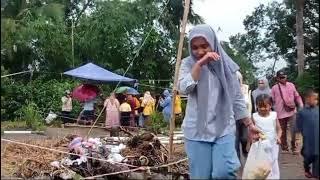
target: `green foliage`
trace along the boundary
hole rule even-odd
[[[222,42],[222,45],[227,54],[239,65],[241,74],[242,74],[243,78],[245,84],[250,84],[254,83],[254,72],[255,68],[253,65],[245,55],[241,54],[231,47],[229,43],[225,42]]]
[[[73,1],[55,0],[36,0],[28,2],[24,0],[7,0],[1,14],[1,65],[7,72],[3,74],[14,73],[31,69],[39,70],[34,73],[31,83],[29,74],[5,78],[5,82],[1,82],[1,106],[1,120],[15,119],[21,115],[18,110],[29,102],[34,102],[40,111],[47,113],[51,110],[55,112],[60,111],[61,104],[60,99],[65,89],[70,89],[75,87],[78,83],[71,81],[60,82],[60,73],[70,69],[74,66],[81,65],[89,61],[97,64],[109,70],[125,72],[128,66],[130,70],[126,73],[136,79],[172,79],[180,21],[183,11],[182,0],[172,1],[165,7],[165,2],[160,0],[152,1],[147,0],[125,1],[118,0],[108,1],[83,1],[77,0]],[[190,24],[202,22],[202,18],[193,12],[191,7],[189,16]],[[73,60],[71,38],[71,21],[75,22],[74,31],[74,63]],[[81,109],[78,103],[74,102],[74,112],[78,113]],[[169,82],[159,82],[154,86],[167,87]],[[167,8],[157,22],[156,20],[163,8]],[[107,91],[111,88],[107,86],[103,86]],[[144,44],[139,53],[136,51]],[[148,35],[148,40],[143,41]],[[44,75],[39,76],[38,72]]]
[[[39,113],[38,110],[38,108],[35,103],[28,103],[27,105],[22,107],[21,110],[23,116],[22,117],[22,118],[25,122],[26,123],[26,127],[31,129],[35,131],[43,130],[44,128],[43,119]]]
[[[19,81],[11,81],[4,85],[6,90],[6,91],[3,97],[2,105],[2,109],[4,112],[1,116],[1,120],[9,120],[19,118],[21,115],[20,108],[28,104],[28,102],[32,102],[36,104],[43,118],[45,118],[51,109],[54,112],[60,112],[61,108],[61,98],[64,94],[65,90],[71,90],[80,83],[66,80],[62,82],[54,79],[50,80],[43,79],[40,77],[35,80],[31,82],[26,83]],[[77,101],[73,101],[73,116],[77,115],[80,111],[80,105]]]
[[[245,27],[246,32],[242,34],[238,34],[230,38],[231,45],[242,54],[246,55],[251,63],[262,62],[269,59],[276,61],[283,59],[288,63],[286,70],[291,81],[295,80],[297,76],[297,66],[296,35],[296,30],[295,26],[296,22],[296,10],[295,1],[291,0],[284,0],[282,3],[278,2],[273,2],[266,5],[259,5],[251,14],[247,16],[243,23]],[[305,75],[297,80],[298,89],[301,84],[301,90],[308,86],[319,88],[319,61],[319,0],[309,0],[305,1],[304,10],[304,43],[306,60],[305,63]],[[266,67],[260,70],[256,72],[271,78],[275,74],[274,67]],[[303,78],[309,79],[304,81]]]
[[[162,129],[168,127],[168,123],[167,123],[164,121],[162,113],[160,112],[155,111],[155,112],[150,115],[151,125],[151,127],[149,127],[152,132],[157,133],[155,134],[161,133]]]
[[[317,90],[319,93],[319,81],[318,74],[312,74],[307,72],[302,75],[303,76],[298,77],[295,81],[296,87],[297,85],[297,89],[302,95],[305,91],[306,93],[306,90],[311,88]]]

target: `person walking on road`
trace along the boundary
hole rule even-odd
[[[288,125],[290,126],[291,140],[291,149],[293,154],[297,154],[296,133],[296,113],[297,111],[296,106],[297,104],[299,109],[303,108],[303,103],[301,98],[293,83],[287,81],[287,76],[283,70],[279,70],[276,75],[277,82],[272,88],[271,92],[275,110],[277,113],[280,124],[282,129],[281,146],[282,151],[289,151],[287,139],[287,129]]]
[[[319,178],[319,114],[318,99],[318,95],[315,91],[310,89],[305,94],[305,106],[302,110],[297,113],[297,130],[302,133],[303,139],[303,144],[302,148],[301,153],[304,158],[303,165],[304,163],[305,176],[308,178]],[[312,171],[310,171],[310,165],[312,165]]]
[[[261,132],[252,122],[250,113],[249,113],[235,72],[239,70],[239,66],[226,54],[216,36],[215,31],[208,25],[204,24],[193,27],[189,34],[189,56],[182,60],[179,76],[178,88],[181,93],[188,95],[188,100],[182,127],[183,132],[185,139],[185,148],[189,165],[190,179],[236,179],[238,170],[241,166],[235,149],[235,133],[236,129],[235,124],[237,119],[243,121],[253,138],[258,138],[258,133]]]

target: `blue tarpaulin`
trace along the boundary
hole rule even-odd
[[[63,74],[79,78],[83,79],[88,80],[103,82],[120,82],[118,81],[125,82],[135,82],[136,80],[113,73],[107,70],[92,63],[87,63],[89,64],[86,64],[77,68],[64,72]]]

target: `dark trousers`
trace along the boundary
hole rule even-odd
[[[84,110],[81,115],[80,120],[77,122],[80,124],[87,125],[91,125],[94,121],[95,116],[94,115],[94,111],[92,110]]]
[[[61,113],[63,124],[67,123],[71,123],[75,121],[73,119],[72,121],[70,114],[72,113],[68,111],[62,111]]]
[[[135,126],[138,127],[139,127],[139,117],[141,116],[137,115],[139,116],[135,115],[134,120],[135,120],[134,123],[135,121]]]
[[[288,124],[290,128],[291,140],[291,150],[294,151],[295,151],[297,147],[296,146],[296,117],[295,115],[293,116],[281,119],[279,119],[279,122],[282,130],[281,141],[281,146],[282,150],[288,150],[287,136],[287,132],[288,126]]]
[[[303,164],[304,164],[304,168],[306,172],[310,172],[310,164],[312,167],[312,175],[316,177],[319,177],[319,156],[317,155],[303,155],[304,159]]]
[[[121,126],[130,126],[130,120],[131,116],[130,118],[131,112],[121,112],[120,122]]]
[[[236,123],[236,135],[235,146],[239,160],[240,160],[240,143],[241,145],[241,149],[244,157],[247,157],[248,153],[247,148],[246,150],[247,145],[248,131],[244,124],[239,120],[237,120]]]

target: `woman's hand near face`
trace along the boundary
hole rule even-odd
[[[202,66],[210,62],[211,61],[215,61],[219,60],[220,56],[215,52],[210,52],[206,53],[202,58],[198,60],[194,66],[193,66],[191,74],[193,78],[193,80],[197,81],[198,80],[200,79],[200,75],[201,67]]]
[[[207,54],[205,55],[198,61],[201,66],[206,64],[210,62],[211,61],[215,61],[219,60],[220,57],[219,54],[218,54],[215,52],[207,52],[209,53],[205,53]]]

